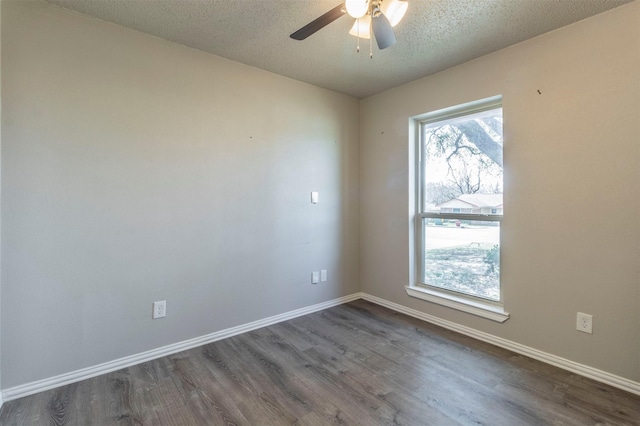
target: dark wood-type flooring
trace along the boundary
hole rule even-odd
[[[282,425],[289,424],[312,425],[342,424],[365,425],[451,425],[466,424],[501,425],[547,425],[640,424],[640,397],[502,349],[389,310],[362,300],[353,302],[115,372],[6,403],[0,413],[1,425],[113,425]]]

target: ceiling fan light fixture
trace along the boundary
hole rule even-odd
[[[378,14],[373,14],[372,23],[372,31],[377,43],[379,49],[382,50],[388,48],[396,43],[396,38],[392,27],[388,19],[382,12]]]
[[[345,0],[345,7],[348,14],[352,17],[357,19],[362,17],[366,15],[369,9],[370,0]]]
[[[365,15],[355,21],[352,27],[349,32],[350,35],[361,38],[366,39],[370,39],[371,17],[370,15]]]
[[[382,12],[388,19],[392,27],[394,27],[401,21],[405,14],[408,8],[408,2],[405,0],[384,0],[380,2],[380,8]]]

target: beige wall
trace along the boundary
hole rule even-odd
[[[640,86],[636,73],[640,66],[640,3],[635,3],[362,101],[330,92],[37,2],[2,0],[2,269],[2,389],[101,363],[352,293],[358,290],[636,381],[640,379]],[[409,283],[409,174],[408,117],[496,94],[504,95],[506,181],[503,268],[506,307],[513,317],[502,325],[407,297],[403,286]],[[574,331],[577,310],[595,315],[593,336]],[[151,321],[151,301],[168,300],[168,318]],[[313,287],[308,283],[311,270],[329,269],[329,283]],[[320,191],[321,204],[309,204],[309,192]]]
[[[57,8],[38,1],[2,1],[2,137],[2,388],[7,388],[104,362],[358,292],[358,100]],[[167,319],[151,320],[151,302],[167,299]],[[329,282],[311,286],[311,270],[329,270]],[[310,204],[310,191],[320,191],[320,204]]]
[[[361,289],[372,295],[636,381],[640,380],[640,83],[640,1],[639,1],[361,101],[360,152],[361,172]],[[408,117],[478,99],[503,94],[505,149],[505,217],[502,230],[504,301],[511,318],[503,325],[406,296],[404,286],[409,284],[409,223],[410,219]],[[594,315],[593,336],[576,331],[576,311]]]

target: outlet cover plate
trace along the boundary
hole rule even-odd
[[[166,317],[166,301],[162,300],[164,301],[159,301],[153,302],[153,311],[152,318],[155,319],[162,318]]]
[[[579,312],[577,314],[577,322],[576,326],[577,330],[585,333],[592,334],[593,317],[591,315]]]

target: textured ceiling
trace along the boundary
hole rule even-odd
[[[410,0],[407,14],[396,28],[397,44],[380,52],[374,44],[373,60],[368,56],[368,41],[361,40],[361,53],[355,53],[356,39],[347,33],[353,21],[347,14],[302,42],[288,38],[291,33],[339,4],[340,0],[46,0],[51,3],[239,62],[356,97],[363,98],[450,67],[624,4],[631,0]]]

